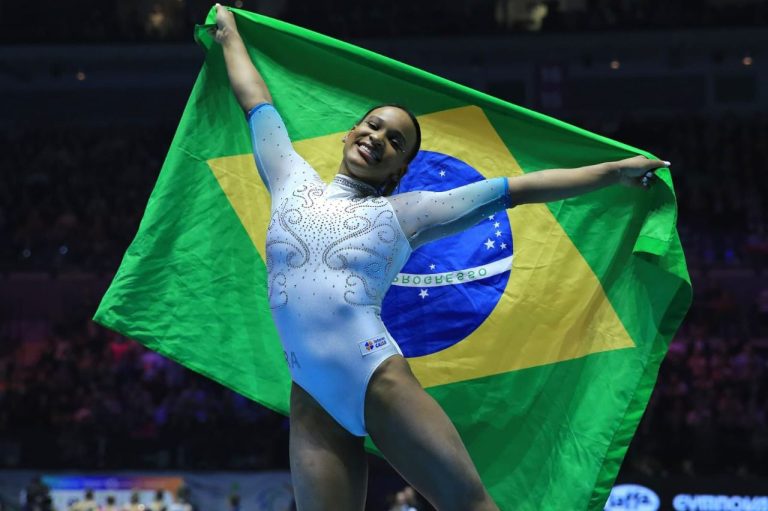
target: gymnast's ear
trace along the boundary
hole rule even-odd
[[[358,124],[354,124],[343,138],[342,140],[345,144],[347,136],[358,126]]]

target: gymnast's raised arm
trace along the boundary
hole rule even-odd
[[[393,196],[389,198],[396,211],[398,220],[412,247],[416,248],[427,242],[457,233],[474,225],[490,214],[500,210],[527,203],[551,202],[579,195],[614,184],[647,187],[653,178],[653,170],[667,166],[667,162],[638,156],[623,160],[570,169],[548,169],[511,178],[497,178],[474,183],[443,192],[412,192]]]
[[[266,84],[250,58],[238,30],[233,14],[227,8],[215,3],[217,28],[214,35],[215,39],[222,47],[228,75],[233,90],[242,109],[247,112],[257,105],[263,103],[272,103],[272,99]]]
[[[261,75],[252,62],[237,28],[234,16],[229,10],[219,4],[215,4],[217,26],[214,39],[222,45],[227,71],[232,88],[240,106],[247,115],[255,162],[260,176],[273,198],[280,197],[311,181],[321,182],[319,176],[302,157],[298,155],[292,145],[282,118],[272,105],[272,97]]]
[[[551,169],[529,173],[509,179],[509,191],[513,205],[531,203],[552,202],[583,194],[614,184],[636,187],[648,187],[654,178],[653,172],[658,168],[670,166],[668,162],[646,158],[642,155],[626,159],[571,169]]]

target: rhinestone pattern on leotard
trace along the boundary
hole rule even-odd
[[[316,297],[320,290],[336,295],[350,305],[361,306],[379,306],[385,292],[398,269],[393,267],[395,252],[410,251],[390,204],[384,197],[360,195],[371,192],[372,186],[338,175],[326,189],[315,183],[301,185],[288,196],[284,195],[278,207],[274,209],[268,230],[266,247],[270,306],[274,308],[285,306],[293,295],[310,292]],[[296,279],[307,281],[308,271],[312,276],[312,286],[302,286]]]

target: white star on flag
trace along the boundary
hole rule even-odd
[[[423,299],[429,296],[428,291],[427,289],[421,289],[419,293],[419,296]]]
[[[440,177],[444,177],[446,173],[444,170],[440,170],[439,173]]]
[[[506,249],[507,246],[506,243],[502,242],[500,246],[501,249]]]
[[[495,241],[494,241],[489,238],[484,244],[488,250],[494,247],[495,243]]]
[[[494,228],[499,228],[500,226],[500,221],[499,223],[498,221],[494,223]]]
[[[497,230],[495,233],[496,237],[498,237],[502,235],[501,231]]]
[[[495,216],[495,214],[493,214],[489,216],[488,219],[490,220],[494,220]]]
[[[430,264],[429,268],[431,269],[429,270],[433,270],[437,267],[436,266],[435,264]]]

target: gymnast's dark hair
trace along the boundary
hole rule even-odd
[[[387,104],[379,104],[369,109],[355,124],[359,124],[374,110],[384,107],[392,107],[397,108],[405,112],[409,117],[413,123],[416,133],[416,141],[411,151],[406,158],[406,163],[410,163],[415,158],[419,151],[421,143],[421,132],[420,125],[414,113],[409,110],[408,108],[396,103],[389,103]],[[390,196],[407,170],[405,171],[398,180],[386,185],[381,192],[381,196]]]

